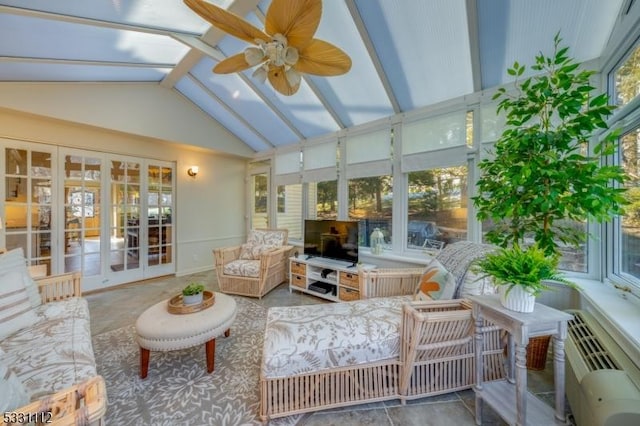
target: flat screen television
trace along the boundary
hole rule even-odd
[[[309,220],[305,220],[304,235],[304,254],[313,257],[321,257],[342,260],[355,264],[358,262],[358,221],[322,220]]]

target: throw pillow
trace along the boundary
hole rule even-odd
[[[442,266],[438,260],[434,259],[425,269],[416,290],[416,300],[429,300],[433,299],[437,300],[442,299],[452,299],[456,285],[454,276]]]
[[[29,403],[29,398],[23,383],[18,378],[13,370],[2,362],[0,362],[0,412],[4,413],[15,410]]]
[[[28,272],[26,265],[26,261],[22,247],[8,251],[4,254],[0,255],[0,276],[12,271],[16,271],[23,274],[23,284],[27,291],[30,303],[32,307],[36,307],[42,304],[41,299],[37,285]]]
[[[484,295],[495,294],[497,291],[495,286],[489,277],[486,277],[481,274],[475,272],[471,269],[469,269],[464,278],[460,291],[460,297],[464,298],[471,295]]]
[[[24,286],[24,280],[22,272],[12,271],[0,276],[0,340],[36,322],[37,317],[33,310],[26,290]]]

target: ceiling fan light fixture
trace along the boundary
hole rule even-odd
[[[285,71],[285,74],[287,81],[291,87],[296,87],[300,84],[301,80],[301,75],[298,71],[293,68],[290,68]]]
[[[246,62],[251,66],[255,66],[265,61],[265,54],[262,48],[250,46],[245,49],[244,54]]]
[[[290,66],[294,65],[298,62],[299,56],[298,50],[294,47],[289,46],[285,49],[284,54],[284,62],[285,64]]]
[[[257,68],[256,69],[252,75],[252,77],[256,79],[262,83],[265,83],[267,78],[268,72],[267,66],[265,65],[264,65]]]

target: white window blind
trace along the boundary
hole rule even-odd
[[[389,128],[382,129],[370,132],[351,135],[347,135],[346,140],[346,175],[348,179],[362,178],[366,177],[390,175],[392,173],[391,150],[391,132]]]
[[[444,114],[419,120],[403,123],[402,134],[402,150],[401,169],[403,173],[438,168],[449,167],[459,165],[462,159],[466,159],[468,149],[466,145],[466,111],[456,111],[456,112]]]
[[[498,104],[497,103],[483,104],[480,109],[480,123],[481,127],[480,131],[481,143],[494,142],[499,139],[505,127],[506,119],[503,110],[499,115],[496,113]]]
[[[337,140],[331,140],[325,142],[312,144],[303,147],[303,171],[302,178],[304,182],[315,182],[337,180]]]
[[[287,185],[300,183],[301,179],[300,170],[300,151],[298,150],[293,151],[277,152],[275,156],[275,185]]]

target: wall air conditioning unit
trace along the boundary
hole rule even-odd
[[[574,315],[574,319],[569,321],[568,334],[565,347],[567,360],[566,369],[566,395],[577,425],[582,426],[613,426],[640,425],[640,370],[595,319],[589,312],[578,310],[568,310]]]

